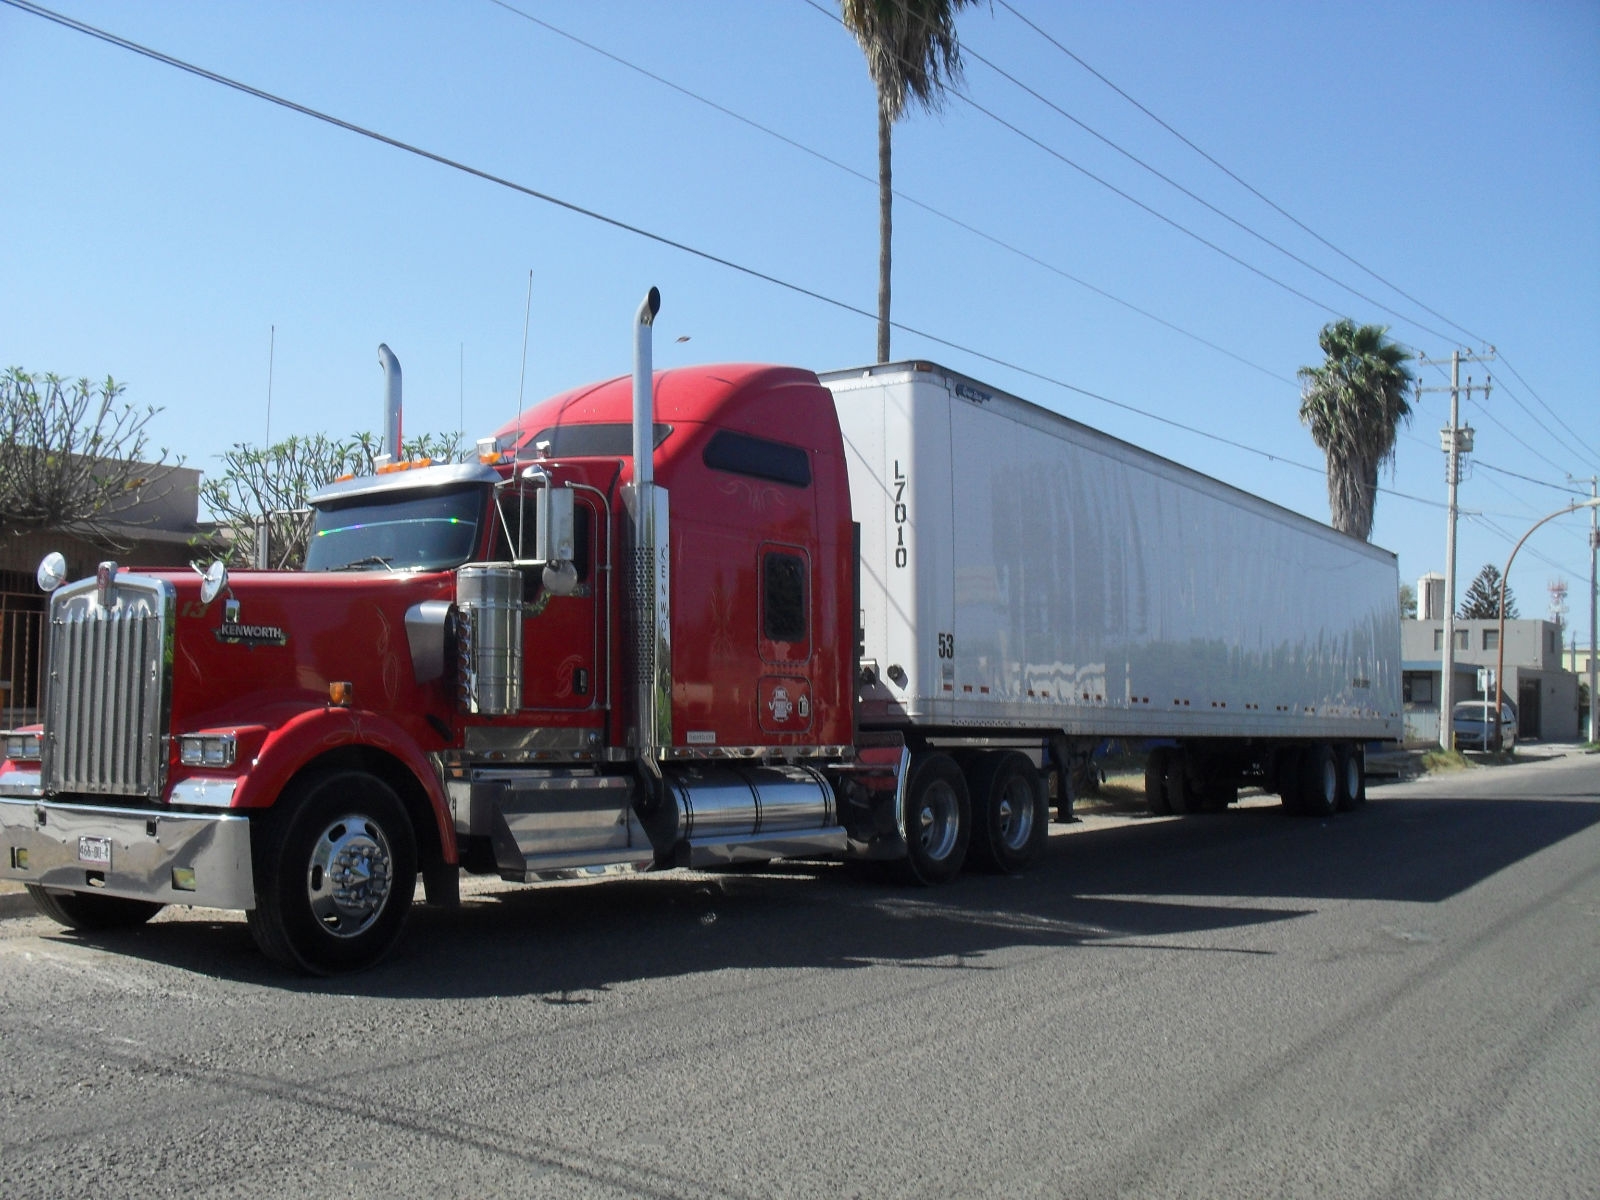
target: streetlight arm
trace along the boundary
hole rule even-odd
[[[1504,663],[1504,635],[1506,594],[1510,570],[1517,553],[1532,533],[1549,521],[1582,509],[1600,507],[1600,497],[1595,497],[1575,502],[1540,519],[1526,531],[1516,544],[1507,560],[1501,579],[1499,598],[1499,618],[1497,638],[1497,664],[1495,677],[1496,707],[1497,724],[1504,705],[1503,669]],[[1448,714],[1442,714],[1442,719],[1451,719]],[[1595,700],[1591,696],[1591,705]]]

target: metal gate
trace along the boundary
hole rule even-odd
[[[0,572],[0,728],[11,729],[37,721],[43,661],[43,636],[47,599],[26,575],[15,572]]]

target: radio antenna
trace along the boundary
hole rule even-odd
[[[531,321],[531,299],[533,284],[533,271],[530,267],[529,274],[527,298],[525,310],[524,340],[522,354],[521,375],[519,379],[519,387],[517,413],[520,417],[523,407],[523,399],[526,371],[529,328]]]

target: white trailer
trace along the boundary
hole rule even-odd
[[[1315,812],[1353,806],[1364,797],[1363,743],[1401,736],[1398,574],[1394,554],[933,363],[903,363],[825,374],[843,430],[855,516],[861,527],[862,723],[951,747],[1043,735],[1058,761],[1107,738],[1159,740],[1146,780],[1157,811],[1225,807],[1243,782],[1262,783],[1292,807]]]

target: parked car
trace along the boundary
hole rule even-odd
[[[1510,701],[1502,701],[1498,719],[1493,704],[1480,700],[1461,701],[1453,706],[1452,727],[1457,748],[1472,748],[1486,750],[1511,750],[1515,747],[1517,731],[1517,716],[1515,708]]]

